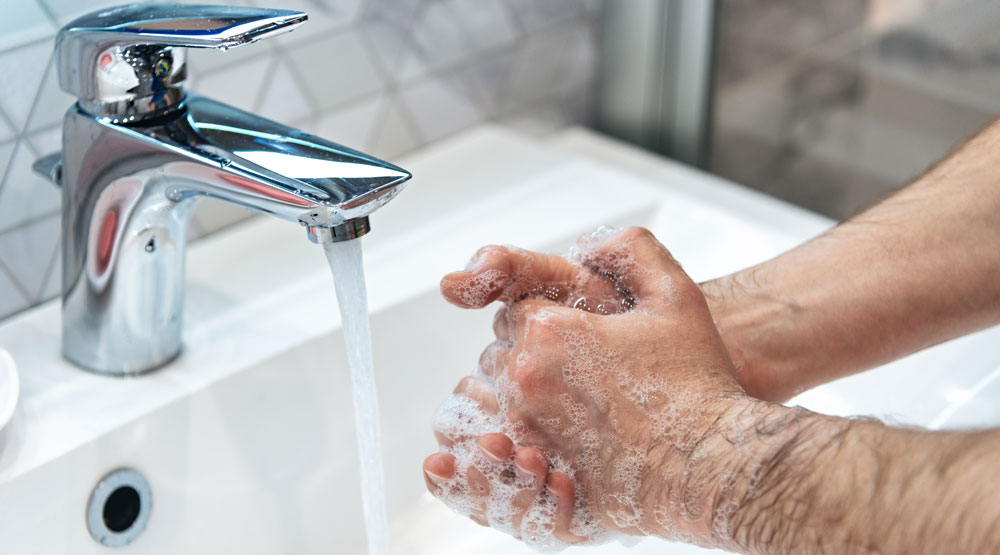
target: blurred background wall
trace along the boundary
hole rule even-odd
[[[596,27],[600,10],[599,0],[204,0],[198,2],[299,9],[309,12],[309,22],[290,34],[226,52],[191,51],[187,88],[389,160],[484,121],[497,121],[536,135],[588,120],[596,67]],[[60,194],[57,188],[31,173],[30,165],[38,156],[59,150],[62,113],[75,100],[60,91],[51,58],[56,31],[77,16],[128,0],[0,0],[0,318],[58,295],[60,288]],[[244,209],[204,200],[193,220],[191,232],[195,238],[247,218]]]
[[[707,167],[710,171],[838,219],[845,219],[913,178],[1000,114],[1000,0],[719,0],[718,5],[713,111]]]

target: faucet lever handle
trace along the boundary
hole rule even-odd
[[[94,114],[129,121],[151,113],[161,113],[182,100],[180,85],[185,76],[183,53],[172,47],[211,48],[225,50],[292,30],[306,21],[307,13],[299,11],[227,6],[174,4],[150,4],[138,3],[93,12],[68,23],[57,35],[55,53],[61,89],[80,98],[81,108]]]

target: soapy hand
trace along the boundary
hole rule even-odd
[[[487,247],[479,251],[465,271],[448,274],[440,283],[444,296],[459,307],[480,308],[496,300],[504,303],[493,322],[497,340],[482,353],[478,374],[464,378],[436,415],[435,432],[443,451],[426,458],[423,469],[429,490],[452,507],[480,523],[496,527],[547,551],[578,543],[598,543],[625,536],[654,535],[708,545],[727,544],[732,466],[740,463],[727,455],[744,440],[741,423],[753,404],[735,380],[733,367],[702,294],[667,251],[646,229],[633,228],[622,231],[603,229],[580,239],[568,257],[537,254],[508,247]]]

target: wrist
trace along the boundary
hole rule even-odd
[[[810,451],[822,445],[821,433],[810,431],[817,419],[828,418],[803,409],[785,407],[740,394],[705,402],[705,427],[699,430],[691,430],[691,439],[679,442],[675,439],[651,453],[659,463],[651,465],[654,474],[646,485],[647,496],[642,504],[647,517],[643,532],[709,547],[738,551],[755,551],[771,523],[780,523],[785,511],[773,512],[773,505],[787,503],[780,493],[801,487],[806,488],[813,473],[805,470]],[[797,495],[787,499],[806,499]],[[790,470],[803,473],[793,476]]]
[[[783,402],[805,389],[805,373],[800,371],[807,363],[795,349],[797,321],[801,308],[793,301],[774,294],[760,284],[760,271],[755,267],[700,284],[721,337],[733,362],[737,381],[748,394],[758,399],[775,402]]]
[[[797,407],[789,407],[758,401],[746,407],[734,421],[734,452],[728,464],[733,470],[726,493],[718,499],[714,517],[720,538],[730,550],[751,553],[794,553],[817,543],[814,532],[806,517],[819,506],[849,506],[837,502],[829,503],[827,497],[852,489],[850,484],[832,484],[844,474],[831,471],[843,463],[838,458],[854,421],[822,415]]]

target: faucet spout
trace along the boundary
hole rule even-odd
[[[313,242],[335,242],[359,237],[370,230],[367,216],[394,197],[412,175],[402,168],[363,153],[200,96],[188,95],[184,117],[162,125],[135,129],[139,133],[174,149],[189,159],[167,164],[163,168],[171,183],[165,194],[178,203],[191,196],[211,196],[304,225]]]

